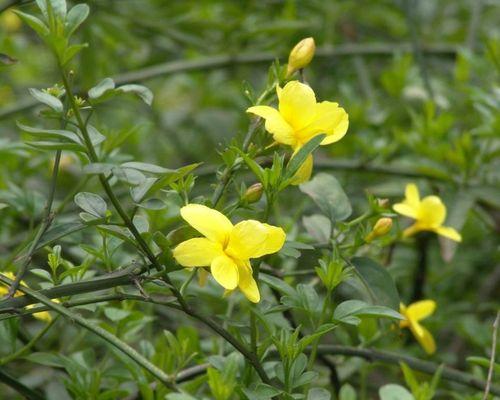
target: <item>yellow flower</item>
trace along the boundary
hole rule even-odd
[[[34,317],[42,321],[51,322],[52,318],[48,311],[41,311],[33,314]],[[0,285],[0,297],[4,296],[8,294],[8,287]],[[11,272],[3,272],[3,275],[12,280],[15,280],[15,275]],[[17,290],[13,297],[16,297],[24,294],[21,291]],[[35,304],[31,304],[25,308],[28,309],[35,307]],[[21,280],[21,285],[26,286],[25,282]],[[51,301],[59,302],[56,298]]]
[[[438,196],[429,196],[425,197],[421,200],[417,186],[414,184],[407,184],[405,194],[405,199],[402,203],[398,203],[393,206],[395,211],[402,215],[415,219],[415,223],[404,231],[403,235],[407,237],[421,231],[432,231],[438,234],[459,242],[461,241],[461,236],[454,228],[443,226],[446,216],[446,207]]]
[[[407,307],[401,303],[400,306],[400,313],[406,318],[400,322],[400,328],[409,328],[419,343],[428,354],[433,354],[436,350],[436,345],[432,334],[424,327],[420,325],[419,321],[426,318],[434,312],[437,304],[432,300],[422,300],[411,304]]]
[[[311,61],[314,56],[316,47],[314,39],[311,37],[302,40],[296,44],[290,53],[288,61],[287,72],[287,77],[291,76],[294,72],[298,70],[306,67]]]
[[[272,134],[275,141],[279,143],[291,146],[295,153],[305,144],[314,137],[323,133],[327,135],[320,144],[327,145],[339,141],[346,134],[348,127],[348,114],[337,103],[326,101],[317,103],[314,91],[308,85],[295,81],[291,81],[281,88],[277,85],[277,92],[279,103],[278,109],[267,106],[255,106],[248,108],[247,112],[257,115],[265,119],[265,129]],[[298,184],[308,180],[311,174],[313,165],[313,159],[311,154],[296,174],[294,184]]]
[[[259,257],[279,251],[285,242],[285,233],[281,228],[262,223],[255,220],[246,220],[233,225],[228,218],[218,211],[199,204],[190,204],[180,209],[181,217],[190,225],[205,237],[190,239],[179,244],[173,251],[173,256],[179,264],[185,267],[200,267],[209,266],[214,279],[227,290],[234,290],[237,286],[251,302],[256,303],[260,301],[260,293],[256,282],[253,277],[250,259]]]

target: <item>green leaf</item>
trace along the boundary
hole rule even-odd
[[[363,285],[371,303],[384,306],[389,307],[395,310],[399,310],[400,298],[395,284],[391,276],[387,271],[387,270],[371,259],[363,257],[356,257],[351,260],[357,276]]]
[[[95,86],[91,88],[88,92],[88,95],[90,99],[96,99],[100,97],[107,92],[107,91],[112,90],[115,88],[115,84],[112,78],[105,78]]]
[[[466,358],[466,362],[483,367],[487,369],[488,369],[490,365],[490,361],[488,358],[475,356],[471,356]],[[494,363],[494,366],[493,364],[495,374],[500,374],[500,363]]]
[[[50,11],[62,21],[66,18],[67,7],[66,6],[66,0],[36,0],[37,5],[47,19],[48,21],[50,18]]]
[[[132,84],[127,84],[116,88],[116,90],[125,93],[133,93],[139,96],[147,105],[151,106],[152,104],[153,99],[153,95],[152,91],[148,88],[142,85]]]
[[[334,222],[337,221],[342,221],[348,218],[352,212],[352,208],[348,198],[336,178],[332,175],[325,173],[319,173],[311,180],[300,185],[299,187],[301,191],[309,196],[318,206],[323,212],[327,216]]]
[[[259,280],[265,283],[272,288],[273,288],[282,293],[292,297],[296,296],[296,292],[294,288],[283,281],[283,280],[273,276],[272,275],[262,274],[259,278]]]
[[[292,179],[302,165],[310,154],[318,147],[326,135],[325,134],[321,134],[314,137],[302,147],[300,149],[290,160],[287,165],[285,170],[284,177],[285,182]]]
[[[20,17],[22,21],[32,28],[40,37],[45,38],[50,32],[48,27],[39,19],[34,16],[22,12],[18,10],[14,10],[15,13]]]
[[[77,44],[71,45],[65,48],[64,51],[62,59],[62,66],[64,66],[75,57],[75,55],[79,53],[82,50],[88,47],[88,43],[80,43],[82,44]]]
[[[37,128],[24,125],[18,122],[17,125],[22,131],[38,138],[38,139],[55,140],[61,140],[66,142],[70,142],[82,145],[81,139],[76,133],[66,130],[50,130],[41,128]]]
[[[307,398],[307,400],[330,400],[331,396],[330,392],[325,389],[321,388],[313,388],[308,391]]]
[[[380,388],[379,391],[380,400],[415,400],[412,394],[408,390],[401,386],[396,384],[387,384]]]
[[[272,386],[262,383],[258,383],[253,385],[248,388],[241,388],[246,397],[250,400],[269,400],[274,398],[282,393],[282,391]]]
[[[57,112],[62,113],[64,108],[62,103],[58,98],[51,95],[40,90],[32,88],[30,88],[29,91],[32,96],[33,97],[38,101],[48,106]]]
[[[356,400],[357,398],[356,393],[354,389],[351,385],[347,384],[343,384],[339,393],[339,400]]]
[[[358,325],[361,321],[359,317],[382,317],[394,319],[405,319],[402,315],[390,308],[382,306],[377,306],[371,305],[359,300],[348,300],[339,304],[335,309],[333,317],[336,321],[352,325]]]
[[[121,165],[122,168],[129,168],[138,170],[144,172],[148,172],[154,174],[158,174],[173,173],[177,172],[175,170],[164,168],[153,164],[138,162],[127,162],[122,164]]]
[[[85,192],[81,192],[75,195],[74,202],[82,209],[88,213],[94,216],[99,217],[105,217],[107,208],[106,202],[98,195],[93,193]]]
[[[87,4],[80,3],[82,4],[78,4],[71,8],[67,15],[65,24],[67,37],[70,37],[75,31],[85,20],[88,16],[89,12],[89,8]]]
[[[116,165],[108,163],[89,163],[83,167],[83,172],[86,174],[91,175],[95,175],[102,174],[107,175],[112,172],[113,168],[117,167],[116,166]]]

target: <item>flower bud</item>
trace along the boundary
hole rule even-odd
[[[376,200],[378,201],[377,202],[378,206],[384,208],[388,208],[390,204],[390,203],[389,199],[385,198],[381,199],[380,198]]]
[[[391,218],[383,217],[385,218],[380,218],[375,224],[371,232],[365,237],[365,242],[370,243],[373,239],[386,235],[391,230],[392,226],[392,220]]]
[[[4,28],[6,32],[15,32],[19,30],[22,24],[21,20],[13,11],[9,10],[7,10],[0,18],[0,25]]]
[[[287,77],[291,76],[295,71],[306,67],[311,61],[314,56],[316,47],[314,39],[311,37],[302,40],[293,48],[289,55],[287,73]]]
[[[256,183],[252,185],[245,191],[244,198],[249,204],[254,203],[259,201],[262,196],[263,190],[263,185],[260,183]]]

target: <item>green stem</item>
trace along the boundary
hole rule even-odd
[[[52,319],[24,346],[15,352],[7,356],[0,359],[0,365],[6,364],[22,356],[28,352],[48,331],[54,325],[57,320],[59,316]]]
[[[148,371],[167,387],[173,390],[177,390],[171,381],[171,378],[160,369],[145,358],[134,349],[103,328],[90,322],[78,314],[72,312],[63,306],[50,300],[49,298],[25,286],[20,286],[19,290],[33,298],[46,306],[50,309],[66,317],[71,321],[75,322],[79,325],[99,336],[107,342],[128,356],[139,365]],[[4,281],[9,279],[2,275],[2,280]]]
[[[0,381],[15,390],[27,399],[30,400],[43,400],[46,398],[42,394],[28,387],[21,382],[19,380],[8,373],[2,368],[0,368]]]

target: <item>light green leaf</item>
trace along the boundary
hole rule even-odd
[[[85,20],[88,16],[89,12],[89,8],[87,4],[80,3],[82,4],[78,4],[71,8],[67,15],[66,20],[66,34],[69,38],[75,31]]]
[[[339,304],[335,309],[333,317],[336,321],[352,325],[358,325],[361,321],[359,317],[382,317],[394,319],[405,319],[402,315],[390,308],[382,306],[374,306],[359,300],[348,300]]]
[[[110,90],[112,90],[115,88],[115,84],[112,78],[105,78],[95,86],[93,87],[88,91],[88,95],[90,99],[96,99],[100,97],[105,93]]]
[[[153,98],[153,94],[151,90],[148,88],[142,85],[132,84],[126,84],[115,89],[118,91],[120,91],[124,93],[133,93],[139,96],[144,102],[150,106],[152,105]]]
[[[98,195],[93,193],[85,192],[81,192],[75,195],[74,200],[77,205],[85,211],[90,214],[97,217],[104,217],[106,214],[107,206],[105,201]]]
[[[313,200],[323,212],[327,216],[334,222],[344,220],[350,216],[352,212],[352,208],[348,198],[336,178],[332,175],[325,173],[319,173],[311,180],[300,185],[300,190],[312,198]]]
[[[387,384],[380,388],[379,391],[380,400],[415,400],[412,394],[408,390],[401,386],[396,384]]]
[[[60,113],[63,112],[63,107],[64,109],[62,102],[57,98],[49,94],[37,89],[31,88],[30,87],[29,91],[32,96],[33,97],[38,101],[48,106],[54,110],[55,111]]]

